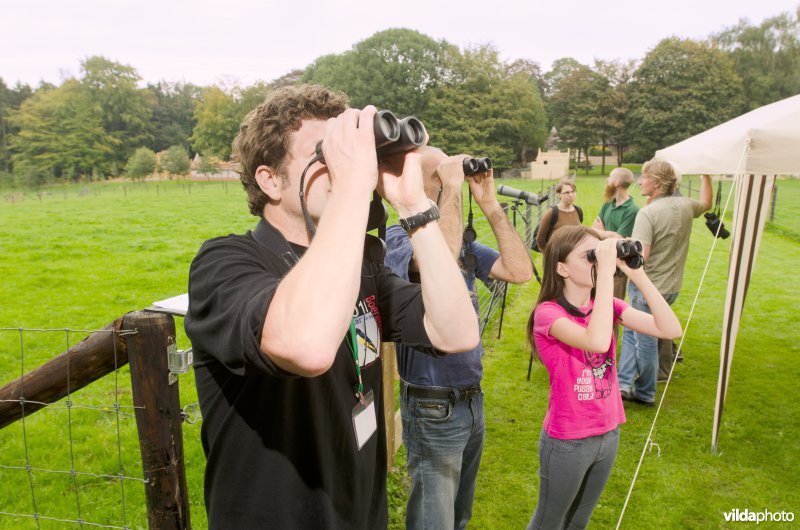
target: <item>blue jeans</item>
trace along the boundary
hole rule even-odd
[[[539,439],[540,483],[538,502],[535,512],[528,526],[528,530],[541,529],[585,529],[613,468],[619,443],[619,426],[606,434],[580,439],[566,440],[551,438],[543,429]]]
[[[403,441],[406,447],[408,468],[411,484],[406,515],[406,529],[464,529],[471,515],[477,475],[484,443],[485,430],[483,404],[483,392],[467,400],[437,399],[406,396],[401,398],[401,414],[403,426]]]
[[[630,392],[643,401],[654,402],[655,398],[659,361],[658,354],[659,350],[657,338],[625,328],[623,332],[622,347],[619,363],[618,378],[620,390]],[[631,307],[647,313],[652,313],[641,292],[631,281],[628,286],[628,293]],[[663,295],[664,299],[671,305],[677,297],[678,293]]]

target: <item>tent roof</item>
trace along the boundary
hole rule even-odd
[[[759,175],[800,174],[800,94],[759,108],[671,146],[656,152],[656,157],[664,159],[673,164],[684,174],[736,174],[741,172]]]

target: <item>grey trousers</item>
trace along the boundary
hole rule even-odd
[[[601,435],[575,440],[564,440],[552,438],[542,431],[539,439],[540,481],[538,504],[534,514],[528,525],[528,530],[537,529],[582,529],[586,528],[613,467],[619,443],[619,426],[613,430]]]

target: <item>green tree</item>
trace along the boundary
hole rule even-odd
[[[16,171],[18,163],[26,175],[35,175],[36,182],[52,179],[65,180],[76,180],[81,177],[106,174],[109,168],[108,161],[118,144],[117,140],[105,132],[100,114],[96,111],[91,95],[79,81],[70,78],[57,88],[50,90],[39,89],[29,98],[24,101],[12,120],[13,125],[20,130],[11,140],[12,158]]]
[[[589,147],[602,140],[607,133],[606,113],[608,109],[604,99],[610,88],[609,80],[584,65],[579,65],[562,77],[558,77],[556,84],[552,87],[552,91],[548,104],[548,108],[553,125],[557,128],[560,138],[569,146],[585,154],[588,162]]]
[[[539,63],[529,59],[517,59],[507,66],[507,75],[512,76],[518,74],[522,74],[527,76],[528,80],[536,85],[539,91],[539,95],[543,97],[546,91],[547,83]]]
[[[304,69],[294,69],[289,72],[273,80],[269,84],[269,88],[272,90],[288,86],[295,86],[301,82],[304,74]]]
[[[542,83],[543,87],[542,95],[547,103],[556,90],[562,78],[569,76],[574,70],[588,67],[571,57],[563,57],[552,62],[551,68],[548,72],[544,74]]]
[[[189,150],[191,146],[190,141],[195,124],[194,113],[194,104],[200,93],[200,87],[190,84],[160,82],[156,84],[148,85],[147,92],[148,101],[151,107],[151,117],[148,123],[147,132],[149,140],[145,145],[155,152],[160,152],[173,145],[180,145]]]
[[[100,114],[104,130],[111,138],[116,147],[109,155],[107,161],[114,172],[123,165],[137,147],[149,142],[148,126],[151,116],[151,106],[148,101],[147,91],[137,87],[140,78],[134,67],[114,62],[101,56],[92,56],[83,61],[81,65],[82,74],[81,82],[91,95],[91,102]]]
[[[220,170],[221,165],[221,161],[217,158],[213,156],[209,155],[210,156],[201,157],[199,163],[197,167],[197,172],[207,177],[211,175],[217,174]]]
[[[155,172],[157,165],[157,161],[155,153],[147,147],[141,147],[134,152],[127,162],[125,169],[126,175],[133,180],[141,179],[142,180]]]
[[[734,70],[732,60],[727,54],[704,43],[672,37],[661,41],[644,59],[635,74],[631,84],[629,122],[631,129],[631,140],[639,149],[643,157],[648,158],[658,149],[680,141],[739,115],[744,109],[742,80]]]
[[[32,91],[29,85],[17,83],[16,87],[11,89],[6,85],[2,78],[0,78],[0,174],[10,172],[12,168],[11,161],[10,138],[18,132],[17,128],[13,126],[10,121],[10,117],[14,112],[18,110],[23,101],[32,95]]]
[[[247,114],[263,102],[268,93],[272,91],[274,87],[269,83],[259,82],[244,88],[235,87],[233,96],[235,102],[237,123],[240,123]]]
[[[452,55],[447,67],[450,72],[450,77],[431,90],[431,97],[428,110],[422,117],[427,125],[432,145],[436,145],[449,153],[468,153],[477,156],[489,156],[497,168],[505,168],[528,161],[534,149],[542,145],[546,137],[544,108],[535,82],[524,72],[509,74],[509,70],[499,60],[497,51],[492,46],[482,46],[466,50],[463,54]]]
[[[734,68],[743,81],[745,100],[745,109],[750,110],[800,93],[800,7],[793,13],[786,13],[764,20],[760,26],[751,25],[747,20],[742,20],[736,25],[711,36],[711,43],[729,53],[733,60]]]
[[[258,82],[252,85],[244,87],[235,86],[232,91],[232,96],[235,102],[237,123],[240,123],[248,113],[262,103],[269,93],[279,88],[296,85],[300,82],[304,71],[299,69],[295,69],[274,80],[267,83],[263,82]]]
[[[423,114],[428,105],[429,91],[449,75],[445,67],[451,54],[457,54],[457,48],[444,41],[437,41],[416,31],[407,29],[390,29],[375,34],[367,39],[356,44],[353,49],[340,55],[328,55],[319,58],[307,68],[303,76],[303,82],[320,84],[347,93],[352,106],[360,108],[368,104],[391,110],[399,116]]]
[[[194,115],[196,123],[191,140],[193,149],[197,152],[213,155],[226,160],[230,157],[232,141],[238,131],[241,120],[240,116],[241,112],[231,95],[216,87],[211,87],[206,89],[200,98],[195,103]]]
[[[171,147],[165,152],[162,154],[160,164],[162,170],[167,172],[171,179],[174,175],[185,175],[189,173],[190,167],[190,162],[187,151],[181,146],[177,145]]]
[[[615,145],[617,153],[617,164],[621,166],[624,151],[628,141],[628,132],[626,128],[627,117],[630,107],[628,92],[635,68],[635,61],[609,61],[595,60],[594,71],[605,78],[609,83],[600,95],[599,108],[600,118],[598,123],[603,154],[601,171],[605,174],[605,149],[607,145]]]

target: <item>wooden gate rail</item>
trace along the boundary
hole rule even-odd
[[[169,384],[168,348],[175,345],[175,324],[171,314],[137,311],[125,315],[39,367],[0,388],[0,429],[61,399],[129,363],[131,376],[133,399],[142,459],[149,529],[191,529],[181,429],[182,415],[177,384]]]
[[[82,388],[128,363],[125,343],[119,335],[124,317],[120,317],[100,331],[92,334],[84,340],[37,368],[0,388],[0,429],[22,418],[23,413],[27,416],[43,408],[49,403],[53,403]],[[69,383],[65,376],[69,372]]]

